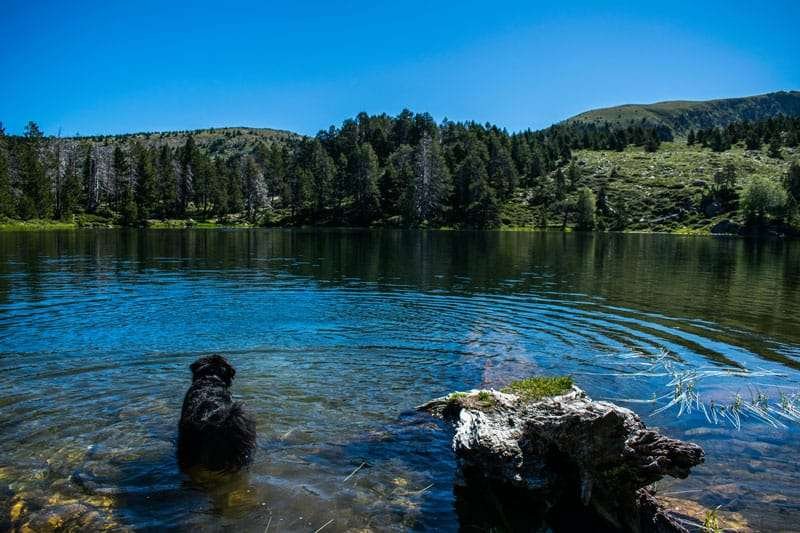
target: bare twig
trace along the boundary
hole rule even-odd
[[[345,479],[344,477],[343,483],[348,481],[351,478],[361,469],[366,465],[366,462],[362,462],[359,466],[352,471]]]
[[[314,531],[314,533],[318,533],[323,530],[323,529],[335,521],[332,519],[330,520],[321,526],[321,527]]]
[[[420,495],[422,494],[434,486],[434,484],[432,483],[422,489],[412,494],[416,495]]]

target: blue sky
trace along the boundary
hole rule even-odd
[[[800,1],[743,2],[564,2],[443,2],[408,0],[401,2],[248,2],[195,0],[191,2],[0,0],[0,119],[11,133],[20,133],[29,119],[37,121],[46,133],[83,134],[184,129],[231,125],[281,128],[310,134],[362,111],[397,113],[403,108],[429,112],[437,119],[489,121],[512,131],[543,127],[587,109],[624,103],[739,96],[800,88]]]

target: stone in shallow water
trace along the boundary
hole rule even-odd
[[[724,531],[735,531],[738,533],[746,533],[754,530],[743,515],[739,513],[725,510],[717,510],[712,507],[708,507],[692,500],[678,498],[671,496],[660,496],[659,500],[664,506],[668,507],[671,513],[690,523],[702,524],[711,513],[716,513],[719,525]]]
[[[453,424],[455,431],[453,444],[465,493],[463,499],[470,500],[469,487],[479,487],[482,493],[494,489],[498,506],[511,502],[516,511],[548,521],[567,519],[572,522],[580,513],[585,515],[585,522],[628,531],[683,531],[682,527],[668,516],[645,487],[667,475],[684,479],[691,468],[704,460],[703,450],[697,445],[669,438],[647,428],[634,412],[611,403],[591,400],[581,389],[574,387],[561,395],[526,401],[519,396],[496,391],[474,391],[436,399],[418,408]],[[500,508],[497,516],[508,515]],[[465,509],[470,513],[474,510],[469,505]]]
[[[102,494],[87,494],[84,488],[74,483],[70,479],[60,478],[47,485],[33,486],[14,490],[10,488],[4,493],[0,493],[1,510],[5,518],[0,520],[0,530],[29,531],[78,531],[119,530],[120,526],[112,514],[116,502],[112,497]]]

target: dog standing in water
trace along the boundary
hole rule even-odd
[[[219,472],[236,472],[252,461],[256,440],[255,420],[244,410],[242,403],[232,401],[230,388],[236,371],[223,356],[213,355],[200,358],[191,365],[192,383],[185,396],[179,426],[177,450],[178,461],[182,469],[187,470],[197,467]]]

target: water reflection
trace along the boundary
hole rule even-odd
[[[197,231],[92,231],[0,234],[0,372],[11,379],[0,395],[0,446],[6,450],[0,468],[2,507],[24,516],[57,506],[81,505],[96,518],[136,528],[232,527],[262,531],[269,521],[279,529],[312,530],[334,519],[326,530],[414,528],[448,530],[486,523],[486,514],[470,515],[453,493],[453,466],[447,429],[413,413],[414,406],[450,390],[497,385],[530,373],[569,373],[596,398],[646,399],[663,392],[667,377],[640,372],[664,353],[692,369],[770,370],[768,378],[720,377],[705,384],[703,394],[722,400],[757,387],[770,393],[797,388],[800,353],[800,245],[791,242],[638,235],[570,235],[545,233],[267,230]],[[726,504],[767,528],[782,528],[800,517],[800,472],[792,457],[798,445],[797,429],[711,427],[701,416],[649,415],[657,406],[645,403],[630,405],[672,435],[703,442],[709,462],[692,477],[666,490],[683,491],[706,505]],[[246,401],[259,420],[259,454],[247,477],[208,487],[187,482],[174,465],[174,432],[191,360],[208,352],[223,352],[238,368],[235,394]]]

